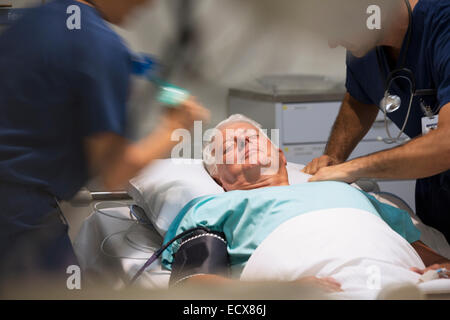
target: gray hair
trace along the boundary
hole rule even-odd
[[[248,123],[252,125],[256,128],[265,136],[270,140],[267,136],[266,132],[262,131],[262,126],[257,122],[241,114],[233,114],[228,118],[220,123],[212,130],[206,136],[206,142],[203,149],[203,162],[206,169],[211,176],[217,175],[217,168],[216,157],[212,156],[212,152],[214,143],[214,137],[217,132],[224,127],[230,124],[235,123]]]

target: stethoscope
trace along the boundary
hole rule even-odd
[[[437,92],[435,89],[416,89],[416,83],[414,73],[408,68],[404,67],[411,42],[412,30],[412,18],[413,20],[412,9],[409,0],[405,0],[409,15],[409,24],[407,34],[406,47],[401,58],[401,67],[390,72],[388,76],[385,76],[386,73],[383,67],[383,62],[382,58],[381,47],[377,47],[376,51],[379,69],[381,74],[385,80],[385,91],[384,96],[380,103],[380,107],[384,114],[384,119],[385,127],[388,137],[382,140],[387,144],[391,144],[404,141],[405,139],[401,138],[404,132],[410,116],[414,97],[419,96],[436,96]],[[410,97],[408,109],[404,122],[397,137],[393,138],[389,130],[388,123],[387,114],[397,111],[401,105],[401,99],[398,95],[394,95],[389,92],[393,82],[398,79],[403,79],[408,81],[410,89]],[[430,106],[426,106],[424,101],[421,99],[421,107],[425,116],[430,117],[434,116],[437,111],[433,111]]]

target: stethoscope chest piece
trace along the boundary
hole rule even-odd
[[[396,111],[400,108],[401,104],[401,99],[399,96],[395,95],[389,95],[386,91],[386,93],[382,100],[381,101],[380,105],[383,111],[387,113],[392,113]]]

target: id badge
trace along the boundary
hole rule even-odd
[[[425,135],[431,131],[429,130],[433,130],[437,128],[438,126],[438,124],[439,116],[437,115],[430,117],[422,117],[422,134]]]

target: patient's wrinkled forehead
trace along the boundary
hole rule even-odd
[[[239,134],[247,132],[259,132],[259,128],[258,128],[251,124],[246,122],[235,122],[237,123],[232,123],[225,125],[220,128],[219,129],[223,136],[223,137],[227,137],[226,136],[234,133]]]
[[[236,123],[232,123],[219,127],[213,139],[213,141],[216,146],[235,140],[235,138],[242,139],[258,137],[260,136],[260,129],[249,123],[245,122],[237,122]]]

